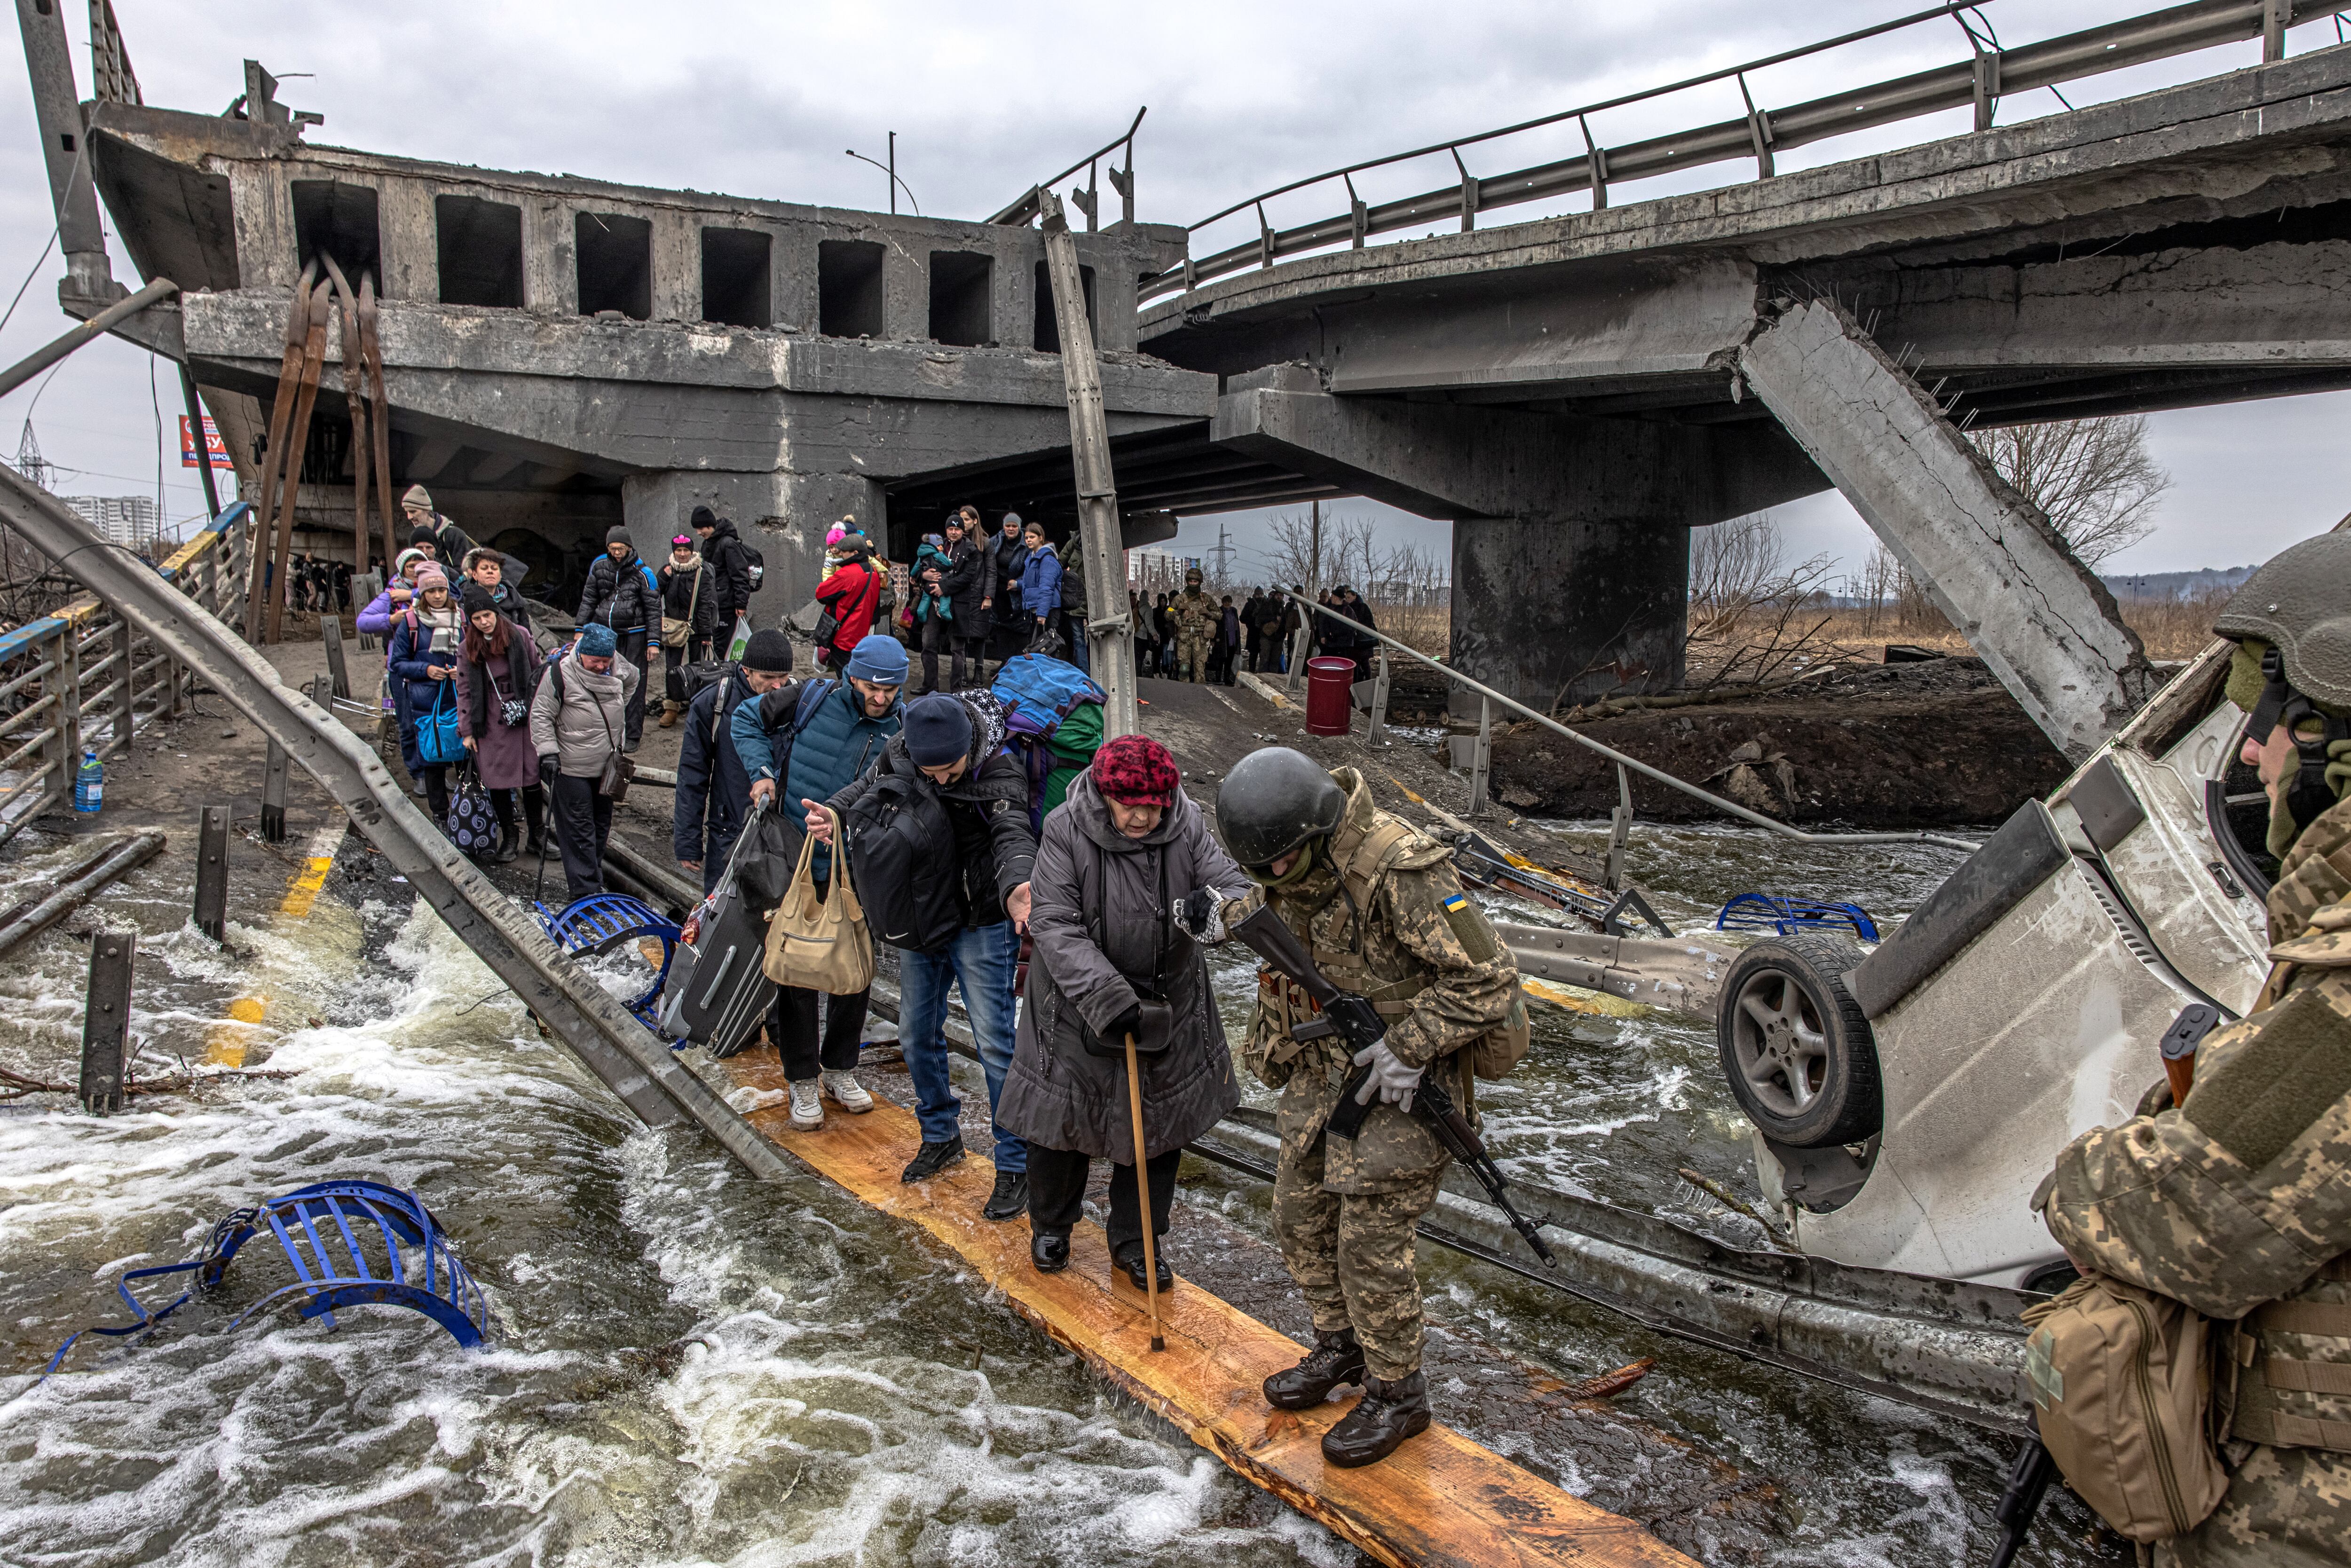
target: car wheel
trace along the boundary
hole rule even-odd
[[[1718,1012],[1718,1042],[1727,1080],[1742,1110],[1768,1137],[1798,1149],[1863,1142],[1881,1129],[1883,1112],[1878,1064],[1872,1030],[1841,977],[1863,956],[1854,944],[1823,936],[1800,935],[1758,944],[1740,955],[1726,978]]]

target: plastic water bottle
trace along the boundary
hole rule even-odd
[[[103,796],[103,770],[94,749],[86,749],[78,768],[74,787],[74,810],[81,813],[97,813],[101,810]]]

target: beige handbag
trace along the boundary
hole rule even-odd
[[[876,973],[872,946],[864,915],[852,884],[844,840],[838,814],[821,806],[835,824],[830,897],[819,898],[812,866],[815,836],[806,835],[791,883],[769,924],[763,972],[777,984],[835,995],[854,995],[869,988]]]
[[[695,577],[690,591],[687,616],[684,619],[664,616],[662,620],[662,643],[665,649],[682,649],[686,647],[691,638],[694,613],[698,602],[699,585],[704,574],[703,569],[697,566]]]

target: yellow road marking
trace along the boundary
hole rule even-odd
[[[227,1006],[227,1021],[213,1025],[206,1037],[205,1062],[215,1066],[242,1067],[266,1013],[271,995],[262,990],[235,998]],[[298,921],[308,917],[331,868],[346,828],[339,824],[315,833],[301,869],[290,879],[277,914]]]
[[[1594,1015],[1619,1018],[1635,1018],[1647,1016],[1654,1010],[1649,1006],[1604,993],[1561,986],[1537,979],[1523,978],[1520,985],[1530,997],[1571,1010]]]

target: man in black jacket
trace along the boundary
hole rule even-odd
[[[946,826],[915,861],[919,874],[946,877],[961,927],[924,950],[898,947],[900,1047],[916,1093],[923,1145],[901,1175],[907,1183],[926,1179],[964,1157],[959,1101],[951,1089],[943,1031],[949,984],[959,986],[985,1075],[993,1115],[1015,1048],[1015,972],[1029,911],[1029,880],[1037,846],[1028,815],[1028,780],[1020,764],[1001,750],[1005,733],[1001,705],[991,692],[936,693],[905,705],[903,732],[890,740],[874,768],[828,802],[858,832],[857,803],[875,789],[904,790],[936,800]],[[982,1211],[991,1221],[1018,1218],[1027,1207],[1027,1145],[998,1124],[994,1129],[995,1186]],[[863,865],[852,866],[870,915],[900,891],[875,887]],[[808,831],[829,842],[833,821],[811,811]]]
[[[712,655],[711,639],[716,624],[716,595],[711,571],[690,534],[682,533],[673,538],[671,554],[655,573],[662,597],[661,643],[665,657],[665,692],[661,727],[672,727],[687,704],[685,666],[708,661]],[[682,641],[671,641],[670,622],[683,622],[687,629]],[[726,653],[722,647],[716,655],[723,660]]]
[[[647,674],[645,654],[652,632],[660,625],[662,595],[653,570],[636,553],[625,528],[616,525],[608,530],[606,550],[590,566],[587,584],[575,618],[580,624],[601,621],[615,632],[619,656],[641,673],[629,699],[625,713],[624,751],[634,751],[641,743],[646,708]]]
[[[726,678],[702,689],[687,706],[677,768],[674,818],[674,852],[682,870],[700,873],[705,895],[714,889],[748,814],[750,779],[736,752],[728,729],[735,706],[789,684],[793,652],[786,633],[773,629],[752,633],[739,666],[730,666]]]
[[[690,514],[690,525],[700,542],[702,557],[710,569],[715,591],[713,644],[716,656],[724,659],[732,646],[737,618],[747,611],[751,595],[748,559],[734,521],[716,516],[710,507],[696,506]]]

